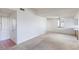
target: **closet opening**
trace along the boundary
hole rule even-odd
[[[6,8],[0,8],[0,46],[3,48],[8,48],[13,46],[16,45],[16,40],[17,42],[16,37],[17,39],[17,34],[16,31],[17,31],[16,24],[17,26],[16,22],[17,20],[16,15],[16,11]]]

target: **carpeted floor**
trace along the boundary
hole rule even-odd
[[[32,39],[28,41],[22,43],[12,48],[9,49],[16,50],[78,50],[79,48],[79,40],[76,40],[78,39],[74,36],[61,34],[55,33],[48,33],[44,35],[42,35],[40,36]]]

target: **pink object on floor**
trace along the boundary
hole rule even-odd
[[[4,48],[14,47],[13,46],[17,44],[10,39],[8,39],[6,40],[0,41],[0,46]]]

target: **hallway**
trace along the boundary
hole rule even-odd
[[[32,39],[22,43],[12,48],[9,49],[16,50],[72,50],[77,49],[75,50],[79,49],[79,42],[75,36],[68,35],[55,33],[49,33],[42,35],[38,37]]]

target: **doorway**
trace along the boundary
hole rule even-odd
[[[17,31],[16,24],[16,11],[15,11],[8,9],[4,8],[6,9],[2,8],[0,10],[0,44],[1,46],[6,48],[7,47],[11,47],[15,45],[16,43],[16,36],[17,38],[16,33],[16,29]]]

